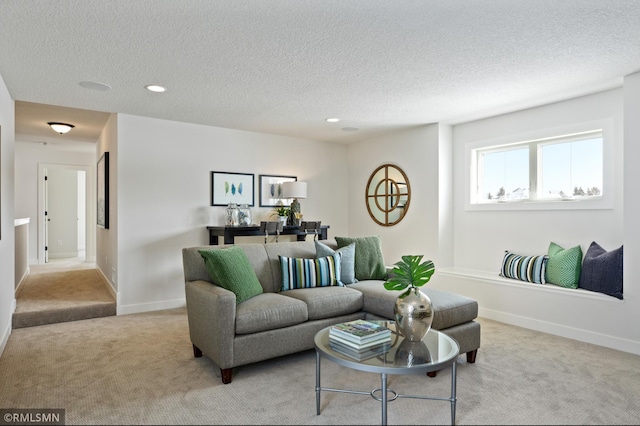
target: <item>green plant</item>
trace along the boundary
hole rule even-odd
[[[290,208],[285,206],[279,206],[274,209],[276,214],[279,216],[289,216],[290,214]]]
[[[403,290],[408,287],[411,289],[422,286],[428,282],[435,271],[434,263],[430,260],[426,260],[421,263],[423,255],[404,255],[402,260],[394,264],[394,268],[389,273],[388,278],[384,284],[385,289],[390,290]]]

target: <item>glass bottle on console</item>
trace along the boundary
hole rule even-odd
[[[240,204],[238,208],[238,216],[239,226],[250,226],[252,223],[252,215],[250,207],[246,204]]]
[[[238,226],[239,222],[239,209],[236,203],[229,203],[228,207],[225,210],[225,226]]]

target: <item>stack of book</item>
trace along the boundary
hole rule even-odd
[[[385,353],[390,349],[391,343],[391,331],[387,328],[381,325],[371,322],[363,320],[357,320],[335,325],[330,328],[329,335],[329,345],[335,351],[360,361]]]

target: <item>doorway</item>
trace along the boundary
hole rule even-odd
[[[89,183],[95,181],[95,172],[93,167],[87,166],[47,164],[39,164],[38,189],[39,206],[38,211],[38,264],[44,264],[55,258],[80,258],[87,262],[95,262],[95,186]]]

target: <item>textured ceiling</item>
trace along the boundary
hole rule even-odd
[[[147,0],[125,1],[89,0],[1,0],[0,5],[0,72],[14,100],[29,102],[16,110],[17,134],[28,125],[20,123],[34,103],[103,112],[115,112],[238,129],[346,143],[366,139],[388,131],[435,122],[458,123],[621,86],[623,76],[640,70],[640,0],[315,0],[242,1],[238,0]],[[113,88],[109,91],[86,90],[78,84],[83,81],[104,82]],[[147,92],[143,86],[154,83],[168,87],[163,94]],[[82,120],[66,138],[81,137]],[[339,123],[325,123],[327,117],[340,117]],[[359,131],[342,131],[345,126]]]

